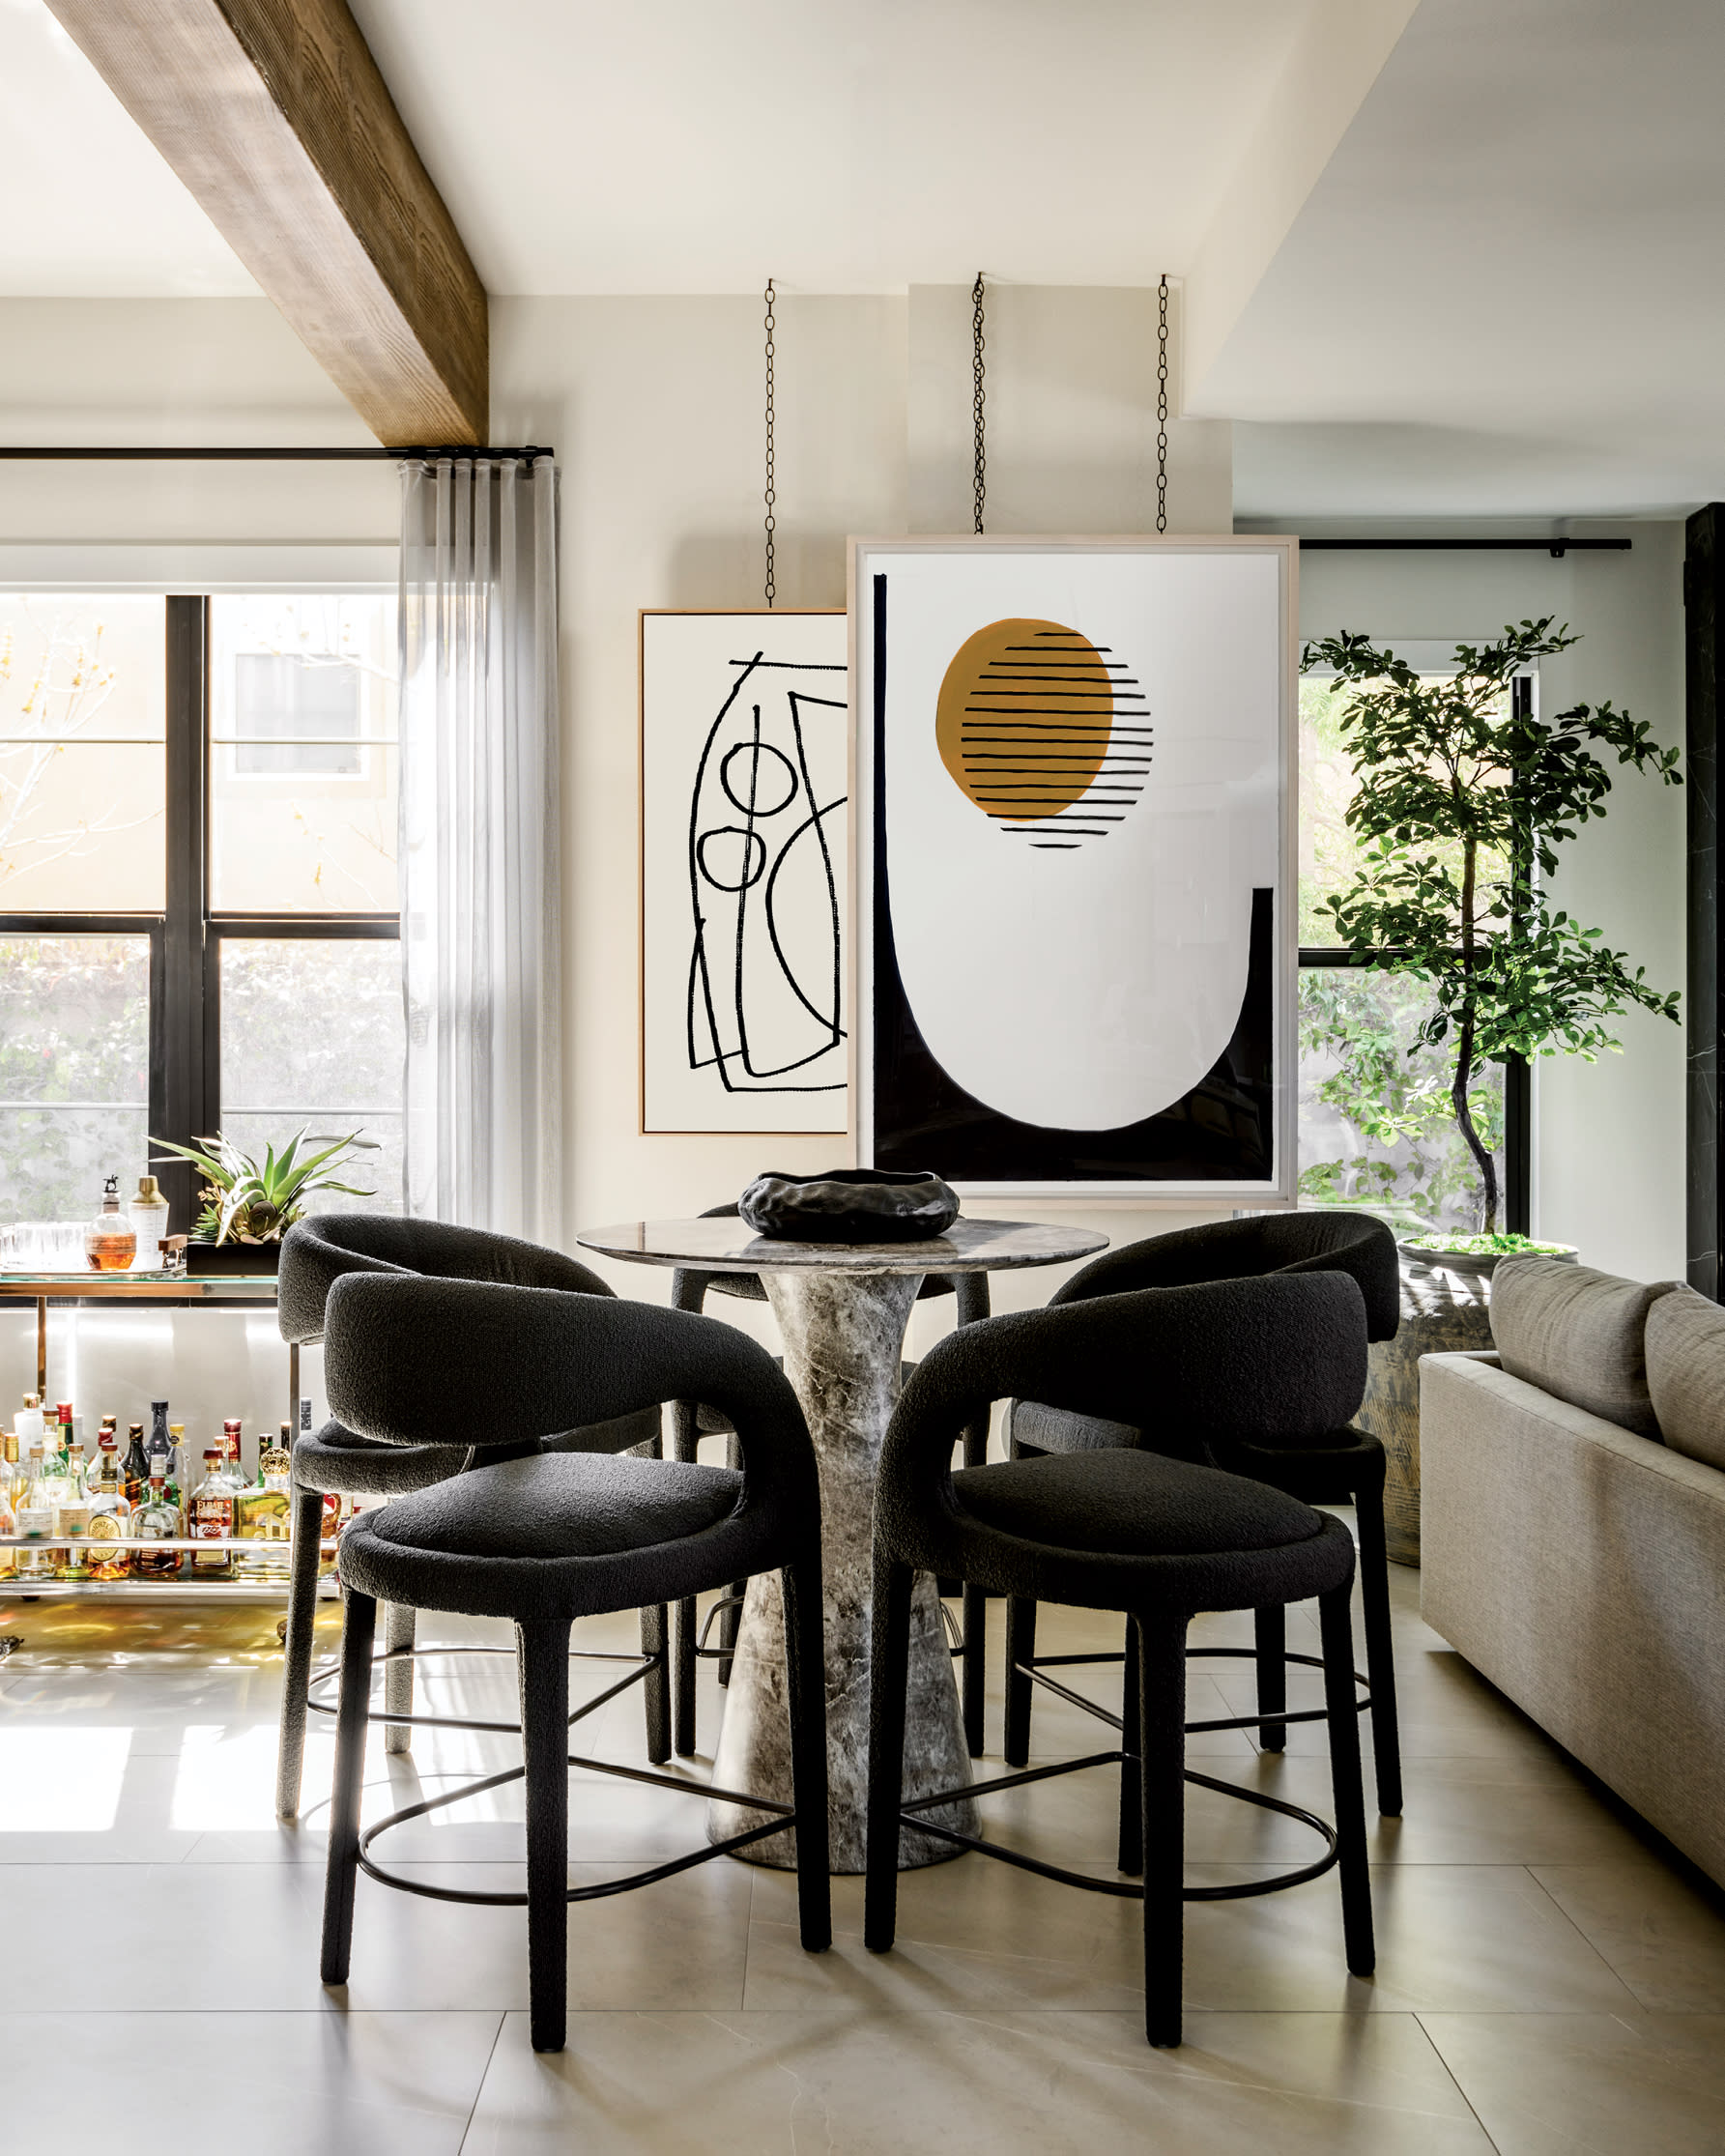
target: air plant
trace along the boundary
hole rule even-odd
[[[199,1194],[203,1208],[191,1232],[193,1242],[217,1244],[279,1242],[287,1227],[302,1215],[305,1200],[316,1191],[333,1191],[359,1197],[376,1193],[337,1179],[336,1169],[351,1172],[350,1156],[360,1150],[378,1150],[378,1144],[354,1133],[334,1139],[324,1135],[309,1141],[324,1150],[302,1154],[309,1126],[302,1126],[279,1153],[267,1146],[262,1164],[222,1134],[199,1138],[192,1147],[158,1139],[166,1149],[165,1156],[151,1159],[154,1167],[170,1156],[191,1162],[205,1179]]]

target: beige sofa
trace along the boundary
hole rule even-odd
[[[1649,1286],[1538,1259],[1501,1266],[1493,1293],[1494,1355],[1432,1355],[1422,1362],[1423,1613],[1427,1623],[1521,1709],[1713,1878],[1725,1881],[1725,1311],[1674,1282]]]

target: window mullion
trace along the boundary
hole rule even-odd
[[[206,1035],[207,799],[208,602],[200,596],[166,597],[166,912],[152,972],[150,1087],[151,1135],[184,1145],[214,1129],[220,1106],[211,1091],[211,1047]],[[156,1168],[171,1209],[170,1225],[178,1233],[189,1228],[196,1215],[199,1179],[190,1163],[176,1163]]]

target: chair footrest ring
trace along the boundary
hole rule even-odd
[[[1011,1672],[1022,1676],[1119,1732],[1124,1726],[1122,1718],[1081,1694],[1044,1674],[1050,1667],[1120,1664],[1126,1659],[1122,1652],[1037,1656],[1013,1664]],[[1186,1735],[1300,1724],[1329,1720],[1327,1708],[1295,1710],[1253,1711],[1240,1715],[1185,1722]],[[1258,1659],[1256,1648],[1188,1646],[1187,1659],[1213,1658]],[[1355,1713],[1364,1714],[1371,1705],[1371,1690],[1367,1675],[1356,1670],[1353,1675],[1357,1690]],[[1279,1657],[1284,1665],[1297,1664],[1323,1670],[1322,1657],[1287,1650]]]

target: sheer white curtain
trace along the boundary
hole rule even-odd
[[[557,469],[549,456],[532,462],[444,457],[404,463],[401,567],[400,887],[407,1021],[405,1196],[407,1212],[556,1244],[561,1235],[558,678],[557,656]]]

